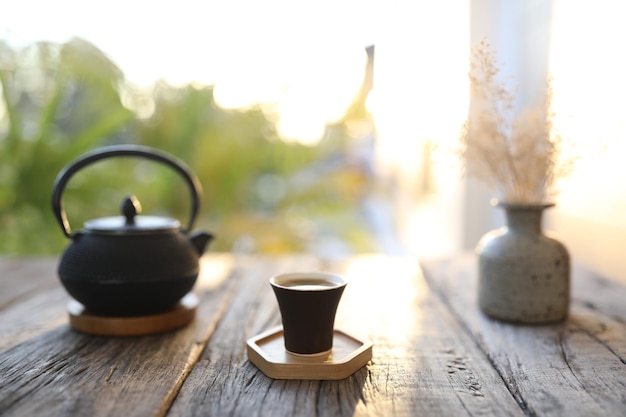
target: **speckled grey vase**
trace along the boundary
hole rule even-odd
[[[568,314],[570,294],[570,258],[566,247],[558,241],[545,235],[542,231],[541,221],[544,210],[554,204],[518,204],[496,203],[506,212],[506,226],[488,233],[481,239],[477,247],[479,262],[479,286],[478,303],[483,312],[489,316],[500,320],[521,323],[549,323],[564,320]]]

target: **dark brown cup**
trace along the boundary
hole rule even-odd
[[[277,275],[271,278],[270,282],[278,302],[283,324],[285,347],[288,352],[303,355],[320,354],[330,351],[333,345],[334,322],[337,308],[347,282],[341,275],[321,272],[297,272]]]

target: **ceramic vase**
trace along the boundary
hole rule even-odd
[[[479,263],[479,287],[478,300],[481,310],[490,317],[509,322],[542,324],[560,321],[567,317],[570,297],[570,258],[566,246],[543,233],[541,220],[543,212],[554,204],[519,204],[497,203],[496,205],[505,211],[506,225],[499,229],[487,233],[480,241],[477,247]]]

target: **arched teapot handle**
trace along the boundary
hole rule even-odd
[[[142,157],[168,165],[181,175],[189,187],[191,192],[191,211],[187,228],[183,230],[186,232],[191,230],[196,219],[199,210],[202,191],[201,185],[198,179],[188,167],[180,160],[164,152],[150,147],[137,145],[114,145],[96,149],[96,150],[87,153],[75,160],[63,169],[56,177],[52,194],[52,207],[55,215],[64,233],[67,237],[71,237],[71,228],[63,207],[62,196],[64,190],[71,177],[82,168],[94,162],[107,158],[121,156],[133,156]]]

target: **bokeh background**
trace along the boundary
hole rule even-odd
[[[197,173],[205,189],[198,226],[217,234],[212,250],[269,253],[308,251],[328,257],[362,252],[407,253],[429,258],[472,249],[486,231],[502,225],[502,214],[489,204],[493,191],[462,177],[455,148],[469,105],[467,71],[470,46],[487,37],[497,52],[504,76],[515,93],[517,110],[543,102],[546,76],[553,78],[555,129],[575,142],[579,159],[573,175],[561,181],[557,207],[546,214],[546,227],[558,233],[575,258],[610,276],[626,279],[622,253],[626,235],[626,82],[621,40],[626,37],[626,7],[613,0],[533,0],[521,2],[502,0],[443,0],[439,1],[321,0],[315,2],[230,0],[129,1],[25,0],[3,4],[0,14],[0,251],[4,255],[58,254],[67,243],[53,217],[49,202],[54,178],[61,169],[82,153],[110,144],[131,143],[156,147],[181,158]],[[121,159],[96,163],[71,179],[64,200],[73,228],[80,228],[84,219],[117,214],[122,195],[131,192],[139,196],[145,212],[173,216],[185,223],[189,201],[184,185],[167,169],[151,162]]]

